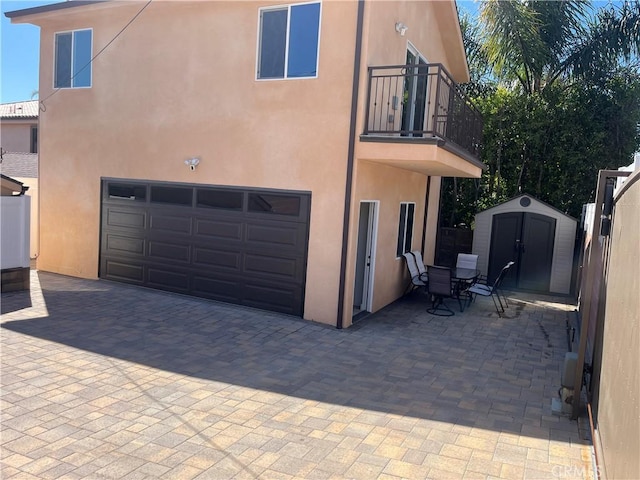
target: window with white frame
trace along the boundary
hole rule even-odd
[[[320,23],[320,3],[305,3],[299,4],[265,8],[260,10],[259,35],[257,74],[257,79],[309,78],[317,76],[318,54]]]
[[[55,33],[55,55],[54,88],[82,88],[91,87],[92,77],[92,69],[91,65],[92,51],[92,29],[85,29],[66,32]]]
[[[400,212],[398,233],[397,246],[397,257],[401,257],[405,253],[411,251],[412,244],[413,228],[414,221],[415,203],[407,202],[400,202]]]

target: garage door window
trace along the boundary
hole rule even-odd
[[[193,189],[191,188],[168,187],[152,186],[151,189],[151,202],[156,203],[165,203],[177,205],[184,205],[191,206],[192,204]]]
[[[108,188],[108,195],[110,199],[126,200],[145,201],[146,199],[146,186],[142,185],[109,183]]]
[[[242,210],[243,206],[243,193],[241,192],[209,189],[197,189],[197,207],[213,208],[229,210]]]
[[[270,213],[284,215],[298,216],[300,211],[300,197],[267,194],[249,193],[249,200],[248,211],[253,212]]]

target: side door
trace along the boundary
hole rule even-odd
[[[549,292],[556,224],[556,219],[547,216],[533,213],[524,214],[520,247],[520,258],[518,272],[518,288],[543,292]]]
[[[515,262],[514,267],[510,269],[503,281],[503,286],[507,288],[516,288],[518,281],[517,273],[519,264],[520,242],[520,237],[522,229],[523,214],[519,212],[512,212],[508,213],[498,214],[493,217],[491,239],[491,244],[489,262],[488,279],[490,283],[494,281],[504,266],[511,261]]]
[[[429,69],[427,62],[411,45],[407,51],[406,61],[406,65],[416,65],[412,68],[407,67],[407,74],[404,81],[403,94],[402,100],[403,110],[402,114],[401,135],[422,137],[423,135],[427,96],[427,89]]]

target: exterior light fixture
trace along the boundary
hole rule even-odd
[[[189,167],[191,171],[195,171],[195,170],[197,166],[200,162],[200,159],[196,157],[194,157],[184,161],[185,164]]]
[[[401,36],[404,36],[406,33],[408,29],[408,28],[405,24],[401,22],[397,22],[395,25],[395,28],[396,32],[400,33]]]

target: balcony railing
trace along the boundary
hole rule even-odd
[[[453,80],[441,64],[418,64],[414,65],[402,65],[369,67],[368,82],[367,105],[364,135],[402,137],[437,137],[452,142],[477,158],[480,156],[483,123],[481,115],[467,96]]]

